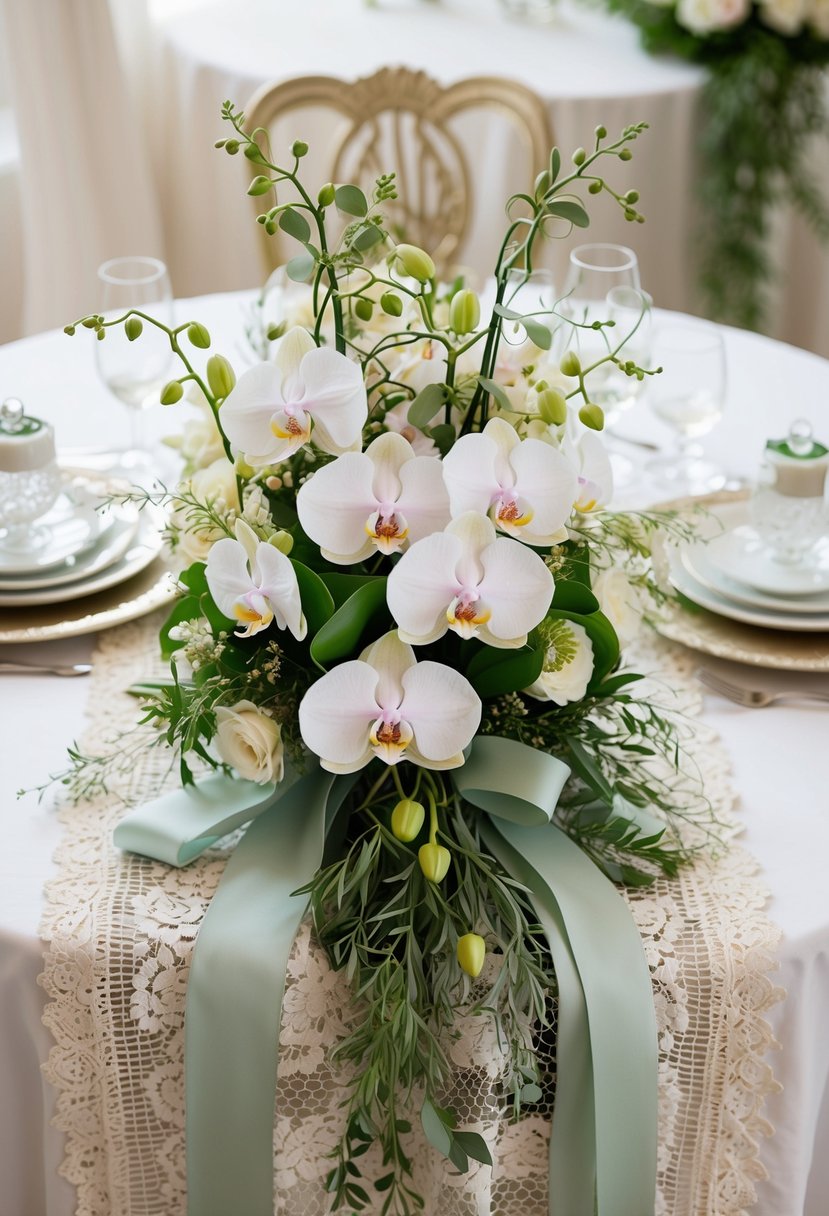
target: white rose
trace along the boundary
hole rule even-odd
[[[581,700],[584,696],[593,672],[593,647],[587,632],[580,624],[564,619],[545,621],[541,627],[548,645],[543,669],[538,679],[524,691],[536,699],[551,701],[560,706]]]
[[[592,584],[592,590],[599,602],[601,611],[609,620],[617,634],[620,646],[624,647],[637,637],[640,629],[643,613],[639,589],[633,585],[623,570],[616,568],[602,571]]]
[[[760,17],[764,24],[785,35],[794,35],[800,31],[806,19],[808,0],[760,0],[758,5]]]
[[[676,12],[678,22],[696,34],[703,35],[711,31],[726,29],[739,24],[747,18],[751,9],[751,0],[679,0]]]
[[[184,485],[199,503],[213,506],[222,513],[231,509],[239,513],[240,507],[235,472],[229,461],[223,456],[207,467],[197,471]],[[179,548],[189,562],[206,560],[209,550],[216,541],[227,534],[217,527],[193,527],[192,508],[179,502],[171,513],[171,524],[178,532]]]
[[[184,422],[181,434],[165,439],[166,444],[179,450],[185,463],[185,473],[206,467],[224,455],[223,443],[216,421],[210,408],[200,390],[194,388],[187,396],[197,407],[198,413]]]
[[[284,752],[280,726],[248,700],[243,700],[232,707],[219,707],[215,710],[217,727],[216,747],[222,761],[235,768],[241,778],[264,784],[281,781],[284,771]]]

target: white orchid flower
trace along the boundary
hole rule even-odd
[[[498,537],[490,519],[476,512],[466,512],[441,532],[421,540],[404,555],[388,577],[387,601],[403,641],[419,646],[433,642],[450,629],[464,638],[477,637],[490,645],[501,648],[519,647],[525,643],[528,632],[543,620],[553,598],[553,577],[541,558],[531,550],[505,537]]]
[[[323,768],[334,773],[351,773],[360,769],[376,757],[391,765],[404,759],[428,769],[450,769],[464,764],[463,751],[478,730],[482,704],[468,680],[450,667],[431,661],[417,663],[413,650],[391,631],[367,648],[357,660],[343,663],[321,677],[305,695],[299,707],[300,731],[306,746],[319,757]]]
[[[577,511],[584,513],[596,510],[607,504],[613,494],[613,476],[611,462],[601,439],[595,431],[585,429],[579,436],[566,432],[562,446],[562,450],[577,472],[577,488],[573,505]]]
[[[301,488],[297,497],[297,509],[301,525],[308,536],[318,544],[324,557],[335,564],[349,565],[364,559],[375,550],[391,554],[444,527],[449,520],[449,503],[439,458],[417,457],[407,440],[395,433],[386,433],[375,439],[363,453],[348,453],[318,470]]]
[[[317,446],[329,453],[338,454],[358,445],[367,415],[366,391],[359,365],[334,350],[316,347],[308,331],[297,327],[286,333],[279,343],[274,359],[256,365],[243,374],[221,407],[221,424],[230,442],[252,467],[258,468],[284,460],[308,442],[312,435]]]
[[[494,418],[488,422],[482,433],[461,436],[443,460],[444,477],[449,493],[452,516],[456,517],[467,511],[489,514],[497,527],[530,545],[543,546],[559,543],[567,537],[564,525],[570,516],[577,489],[576,474],[570,462],[562,452],[537,439],[520,439],[512,426],[502,419]]]
[[[240,622],[236,632],[240,637],[251,637],[267,627],[275,619],[279,629],[288,629],[298,641],[305,637],[308,625],[302,612],[299,588],[295,571],[287,556],[269,543],[261,541],[245,521],[237,518],[235,529],[237,539],[226,537],[213,544],[207,558],[205,574],[210,593],[216,605],[225,616]]]
[[[408,420],[408,411],[412,402],[406,400],[387,412],[382,421],[389,431],[401,434],[411,445],[416,456],[439,456],[439,450],[433,440],[421,430],[413,426]]]

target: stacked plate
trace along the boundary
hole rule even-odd
[[[707,542],[684,547],[677,552],[672,560],[671,577],[675,588],[687,599],[721,617],[766,629],[812,633],[829,632],[829,540],[822,542],[802,565],[790,566],[777,561],[752,524],[747,502],[734,502],[713,507],[712,512],[723,529],[715,532]]]

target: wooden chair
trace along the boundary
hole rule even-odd
[[[424,247],[444,269],[452,263],[469,230],[474,200],[468,154],[451,121],[476,111],[497,111],[507,118],[526,151],[527,179],[509,183],[509,192],[531,187],[535,174],[545,167],[554,138],[546,106],[534,92],[519,83],[496,77],[473,77],[446,88],[421,71],[401,68],[385,68],[370,76],[350,82],[331,76],[306,76],[261,88],[246,106],[247,126],[272,130],[276,122],[296,111],[327,110],[337,116],[327,148],[311,150],[322,154],[320,183],[353,181],[368,191],[380,174],[396,172],[399,199],[385,208],[396,237]],[[282,260],[279,243],[263,233],[267,269],[273,270]],[[482,200],[491,205],[491,196],[479,189]],[[258,214],[262,200],[253,199]]]

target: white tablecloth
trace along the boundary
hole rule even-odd
[[[790,998],[770,1014],[782,1049],[773,1065],[784,1091],[770,1099],[765,1110],[777,1133],[761,1150],[771,1180],[761,1184],[756,1216],[825,1216],[829,1205],[829,900],[825,875],[829,848],[829,794],[825,763],[826,709],[798,706],[752,711],[709,697],[705,717],[721,734],[731,755],[746,825],[745,846],[761,861],[772,896],[771,915],[784,931],[779,978]],[[42,995],[36,985],[41,949],[37,934],[42,885],[48,879],[58,831],[51,801],[16,800],[16,790],[42,783],[45,774],[63,767],[66,745],[82,731],[86,688],[83,680],[0,675],[0,820],[4,843],[0,858],[0,1215],[5,1216],[73,1216],[73,1192],[55,1173],[61,1157],[61,1136],[47,1125],[52,1099],[38,1072],[50,1042],[39,1020]],[[810,413],[819,429],[828,429],[829,364],[814,356],[737,331],[725,331],[730,385],[726,417],[706,446],[736,474],[752,472],[765,436],[783,434],[789,420]],[[93,376],[92,338],[82,333],[72,340],[57,332],[0,348],[1,392],[22,396],[31,411],[53,419],[61,445],[114,444],[126,438],[125,410],[112,402]],[[179,305],[178,319],[200,318],[214,334],[214,347],[239,362],[240,306],[236,298],[215,297]],[[91,651],[90,638],[48,646],[3,648],[0,657],[45,660],[50,654],[83,659]],[[643,403],[626,424],[630,432],[662,437]],[[157,433],[176,428],[176,413],[159,409],[152,421]]]

